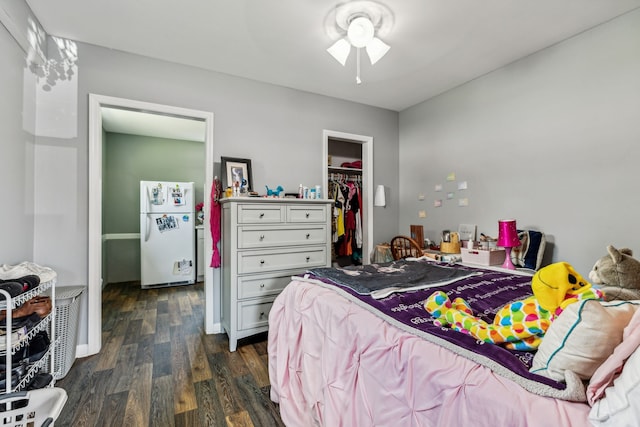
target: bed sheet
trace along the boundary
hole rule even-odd
[[[590,425],[587,418],[590,407],[586,404],[539,396],[527,391],[514,382],[444,348],[395,327],[330,289],[294,279],[276,299],[269,315],[269,372],[272,400],[279,403],[282,418],[287,426],[406,426],[493,425],[543,427],[550,425],[580,427]]]

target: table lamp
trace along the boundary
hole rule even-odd
[[[516,270],[512,262],[510,254],[513,247],[521,246],[520,244],[516,227],[516,220],[511,219],[509,220],[499,220],[498,223],[499,226],[497,246],[505,248],[505,260],[501,268]]]

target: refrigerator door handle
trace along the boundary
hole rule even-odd
[[[144,240],[145,242],[148,241],[150,234],[150,215],[148,214],[144,217],[146,217],[145,224],[145,229]]]
[[[144,194],[145,212],[150,212],[151,210],[151,203],[150,190],[148,186],[143,187],[145,188]]]

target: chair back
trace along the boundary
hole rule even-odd
[[[394,259],[395,260],[403,259],[409,257],[415,257],[417,258],[423,256],[423,252],[421,247],[416,241],[411,238],[407,236],[400,235],[395,237],[390,241],[391,252]]]

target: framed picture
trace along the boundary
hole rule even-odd
[[[246,159],[227,157],[221,157],[221,162],[222,184],[223,188],[232,187],[234,182],[240,182],[241,187],[246,179],[246,186],[247,191],[252,191],[253,185],[251,163],[251,159]]]

